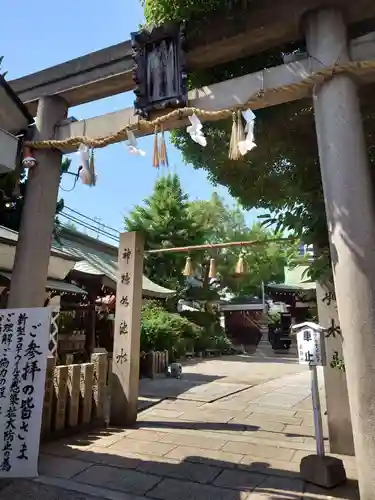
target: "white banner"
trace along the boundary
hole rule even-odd
[[[49,308],[31,308],[29,309],[8,309],[0,310],[0,478],[33,477],[38,476],[38,460],[45,384],[47,357],[49,353],[49,347],[51,312]]]

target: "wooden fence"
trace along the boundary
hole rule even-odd
[[[147,353],[142,352],[140,362],[140,377],[153,378],[157,375],[164,374],[169,363],[168,351],[165,350],[160,352],[156,351],[151,351]]]
[[[92,354],[90,363],[55,366],[55,362],[53,357],[48,358],[42,424],[42,438],[47,438],[54,434],[59,435],[70,429],[94,423],[103,424],[105,420],[105,416],[107,397],[107,385],[108,363],[107,354]]]
[[[42,439],[50,439],[89,425],[103,425],[108,417],[108,408],[110,397],[110,385],[112,362],[105,353],[96,353],[91,356],[91,363],[55,366],[55,360],[52,356],[48,358],[42,423]],[[153,378],[158,374],[164,373],[168,362],[168,351],[158,352],[141,353],[140,375],[146,377]]]

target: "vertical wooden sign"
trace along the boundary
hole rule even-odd
[[[111,404],[110,421],[112,425],[133,425],[137,419],[137,414],[139,382],[140,344],[140,329],[142,298],[143,261],[144,242],[141,233],[121,233],[118,261],[118,279],[116,295],[116,307],[111,386]]]

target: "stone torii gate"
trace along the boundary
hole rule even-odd
[[[278,2],[270,0],[254,4],[251,20],[240,28],[243,32],[230,35],[238,40],[237,50],[219,52],[224,43],[212,44],[212,50],[191,52],[190,67],[199,67],[199,52],[207,57],[206,67],[235,58],[238,54],[247,55],[295,39],[301,26],[305,36],[309,57],[305,60],[283,65],[189,92],[189,104],[203,110],[218,111],[247,103],[252,95],[258,96],[250,102],[253,110],[313,95],[316,128],[334,270],[337,303],[343,337],[348,387],[360,486],[362,500],[372,500],[375,489],[375,337],[375,217],[373,191],[357,92],[357,82],[369,83],[375,81],[375,32],[354,40],[348,40],[347,25],[373,17],[373,2],[369,0],[350,2],[346,0],[315,0]],[[153,132],[152,128],[138,130],[139,121],[130,109],[91,119],[71,123],[66,120],[68,107],[130,89],[131,81],[113,67],[129,58],[129,49],[120,55],[125,46],[121,44],[112,49],[112,59],[107,49],[12,82],[13,88],[36,116],[36,140],[63,140],[82,135],[89,137],[110,136],[129,124],[139,136]],[[61,153],[56,142],[53,149],[34,151],[39,165],[30,175],[13,273],[8,307],[39,307],[43,301],[59,180]],[[183,120],[165,123],[165,129],[183,125]],[[65,146],[64,153],[76,149],[75,143],[71,148]],[[126,135],[118,133],[117,140],[123,140]]]

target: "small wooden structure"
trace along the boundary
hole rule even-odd
[[[219,306],[220,310],[224,315],[224,319],[225,331],[227,335],[231,340],[234,346],[241,345],[248,352],[254,352],[266,329],[265,325],[264,306],[261,300],[257,298],[247,297],[239,297],[227,302],[222,301]]]
[[[283,283],[270,283],[265,286],[267,293],[272,300],[276,302],[284,302],[288,307],[288,311],[291,315],[293,323],[300,323],[306,321],[310,316],[316,312],[316,283],[308,281],[304,274],[308,267],[306,264],[291,268],[287,266],[284,271],[285,279]]]

